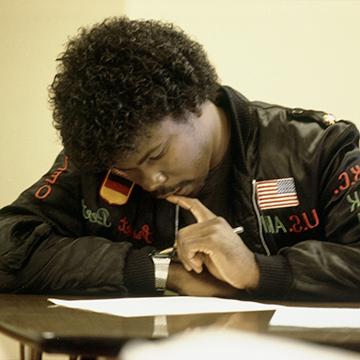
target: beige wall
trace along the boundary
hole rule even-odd
[[[224,83],[233,86],[250,98],[291,106],[297,106],[323,110],[353,121],[360,127],[360,108],[359,104],[360,82],[360,0],[334,0],[184,0],[178,1],[158,0],[127,0],[125,4],[125,12],[132,18],[154,18],[173,21],[204,44]]]
[[[62,45],[66,40],[68,35],[74,34],[79,26],[102,20],[106,16],[122,14],[123,8],[123,0],[0,0],[0,42],[1,46],[0,71],[0,207],[9,203],[23,190],[39,178],[49,167],[60,148],[60,145],[51,124],[51,115],[47,103],[47,87],[55,73],[55,58],[62,50]],[[19,359],[19,352],[18,343],[0,333],[0,359]],[[53,355],[46,355],[43,359],[64,360],[69,357]]]
[[[55,72],[55,60],[68,36],[73,35],[80,26],[93,23],[101,20],[107,16],[123,14],[123,0],[63,0],[59,1],[33,0],[0,0],[0,42],[1,46],[0,69],[0,163],[1,167],[0,186],[0,207],[10,202],[23,190],[39,178],[50,166],[60,147],[59,142],[51,124],[51,114],[47,102],[47,87],[51,82]]]

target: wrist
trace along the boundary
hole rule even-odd
[[[173,260],[170,262],[168,275],[166,285],[166,289],[178,292],[179,289],[180,273],[182,266],[182,265]]]
[[[154,271],[155,287],[157,291],[162,292],[167,288],[167,283],[169,272],[169,268],[171,260],[171,256],[167,254],[162,254],[158,252],[155,251],[150,254],[154,265]]]
[[[251,263],[251,265],[249,271],[249,276],[248,280],[247,285],[245,288],[246,290],[253,291],[257,289],[259,285],[260,277],[260,270],[256,260],[255,254],[253,254],[253,260]]]

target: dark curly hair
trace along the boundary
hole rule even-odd
[[[172,24],[151,20],[131,20],[125,17],[106,18],[106,20],[90,28],[81,28],[76,36],[70,40],[59,59],[58,71],[50,87],[50,103],[53,110],[54,126],[59,132],[66,152],[80,169],[88,171],[100,171],[112,166],[117,155],[133,152],[136,138],[152,125],[169,115],[182,122],[189,112],[199,113],[201,104],[208,99],[214,101],[219,87],[218,78],[201,45],[189,38],[183,31]]]

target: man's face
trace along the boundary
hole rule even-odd
[[[202,188],[209,171],[212,151],[212,143],[203,118],[206,114],[199,117],[192,113],[184,122],[178,122],[170,117],[166,117],[160,122],[148,129],[148,136],[140,137],[136,143],[136,151],[123,158],[119,158],[116,162],[115,167],[125,177],[139,185],[145,190],[151,192],[154,196],[164,198],[171,194],[187,196],[195,196]]]

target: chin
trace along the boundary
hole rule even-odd
[[[201,192],[204,187],[205,183],[203,181],[196,184],[194,184],[189,192],[186,196],[191,197],[197,197]]]

